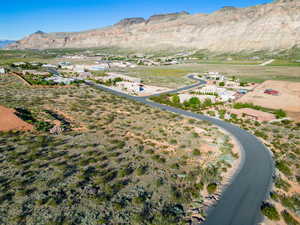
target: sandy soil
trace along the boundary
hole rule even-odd
[[[13,110],[0,105],[0,131],[20,130],[26,131],[31,130],[33,130],[33,126],[32,125],[25,122],[18,117],[14,114],[15,111]]]
[[[290,117],[296,120],[300,120],[300,83],[283,81],[274,81],[268,80],[263,83],[256,88],[253,92],[250,92],[238,100],[238,102],[250,102],[256,105],[259,105],[267,108],[278,109],[282,109],[286,111]],[[278,96],[268,95],[263,92],[267,89],[272,89],[280,92]]]

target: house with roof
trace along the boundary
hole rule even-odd
[[[230,112],[232,114],[234,114],[238,116],[239,117],[248,118],[246,119],[255,120],[261,122],[268,122],[276,119],[275,115],[271,113],[261,111],[249,108],[243,108],[241,109],[231,109]]]
[[[271,89],[267,89],[263,92],[266,94],[273,95],[274,96],[278,96],[279,94],[279,92],[275,90]]]
[[[233,100],[236,98],[236,93],[235,91],[231,91],[224,88],[217,87],[216,85],[209,85],[205,86],[199,90],[200,93],[209,95],[213,94],[217,95],[220,99],[221,101],[225,102]]]
[[[22,73],[24,75],[28,74],[37,75],[46,76],[50,74],[49,72],[34,70],[23,70]]]
[[[89,72],[81,72],[78,77],[78,79],[88,79],[94,76]]]
[[[180,103],[183,103],[190,100],[190,99],[194,97],[198,98],[201,102],[203,102],[208,99],[212,101],[211,102],[215,103],[217,98],[216,96],[210,95],[205,95],[189,94],[179,94],[178,96],[180,100]]]
[[[144,90],[143,87],[143,85],[139,83],[134,83],[126,81],[116,82],[116,87],[122,90],[124,90],[130,93],[135,94]]]
[[[75,81],[75,79],[73,78],[66,78],[59,76],[51,76],[53,77],[46,78],[46,80],[55,82],[56,83],[68,85]]]

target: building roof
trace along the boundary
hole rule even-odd
[[[273,115],[273,114],[261,111],[249,108],[244,108],[242,109],[231,109],[230,112],[239,116],[242,116],[243,114],[254,117],[258,120],[263,122],[264,121],[270,121],[276,119],[275,115]]]

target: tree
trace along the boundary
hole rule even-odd
[[[217,189],[217,184],[215,183],[210,183],[209,185],[208,183],[207,190],[209,194],[211,194],[215,193]]]
[[[281,212],[281,214],[285,222],[289,225],[299,225],[299,224],[292,216],[288,211],[285,210]]]
[[[178,95],[174,95],[172,98],[172,102],[176,104],[179,104],[180,103],[180,99]]]
[[[275,114],[277,119],[286,117],[286,112],[281,109],[277,110],[276,109]]]
[[[219,85],[220,87],[224,87],[225,86],[225,82],[220,82]]]
[[[208,107],[212,105],[212,103],[211,99],[207,98],[207,100],[206,98],[203,104],[205,107]]]
[[[265,201],[261,207],[261,211],[263,215],[264,215],[271,220],[276,221],[280,220],[280,216],[275,207],[269,203],[265,203]]]
[[[197,108],[201,106],[201,104],[200,100],[196,97],[192,97],[188,102],[188,106],[189,106],[193,108]]]

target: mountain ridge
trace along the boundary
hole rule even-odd
[[[10,44],[16,42],[12,40],[0,40],[0,48],[3,48]]]
[[[20,49],[74,48],[112,47],[122,47],[135,49],[168,48],[181,48],[206,49],[211,51],[228,52],[289,49],[293,47],[300,46],[300,0],[280,0],[272,3],[243,8],[236,8],[232,6],[226,6],[210,14],[191,14],[184,12],[153,15],[147,19],[142,17],[130,18],[126,18],[115,24],[107,27],[79,32],[59,32],[51,33],[37,32],[15,43],[8,46],[8,49]]]

